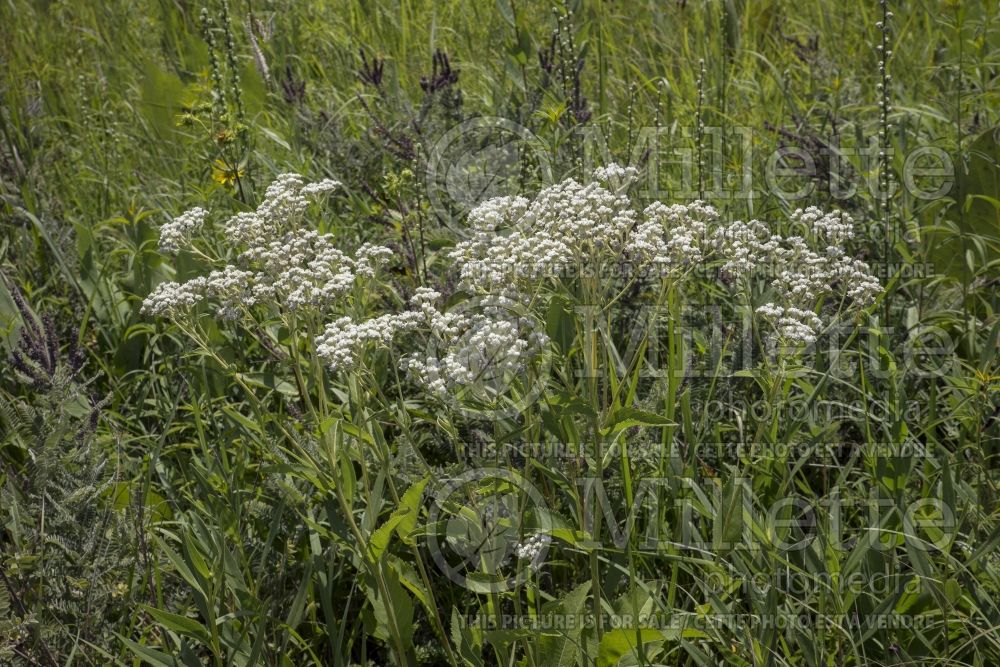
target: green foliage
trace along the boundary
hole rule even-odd
[[[891,2],[888,164],[897,182],[887,204],[879,199],[877,164],[864,153],[880,130],[877,3],[774,0],[567,2],[420,0],[327,3],[11,0],[0,10],[0,368],[0,663],[55,665],[721,665],[999,664],[1000,660],[1000,492],[1000,319],[997,314],[1000,13],[996,1]],[[398,372],[398,352],[371,345],[358,374],[330,374],[313,354],[313,341],[327,321],[259,307],[242,323],[216,321],[204,309],[184,328],[143,316],[139,305],[158,283],[204,274],[208,262],[191,252],[166,262],[157,249],[158,227],[194,204],[224,216],[254,209],[273,177],[288,170],[344,183],[309,219],[352,251],[367,241],[395,251],[381,289],[350,296],[350,314],[358,319],[402,309],[417,287],[434,287],[459,306],[449,254],[461,237],[471,194],[523,194],[610,160],[659,168],[657,183],[639,183],[636,199],[687,199],[700,180],[726,218],[776,220],[802,205],[840,208],[867,222],[889,218],[899,234],[887,244],[873,226],[850,250],[884,269],[885,296],[856,333],[779,368],[767,363],[758,337],[713,322],[737,322],[745,309],[719,272],[699,273],[690,291],[707,302],[568,280],[540,295],[536,305],[551,340],[541,392],[512,387],[520,412],[484,419],[482,405],[441,405]],[[464,134],[443,153],[446,179],[430,181],[439,140],[458,125],[482,117],[505,117],[533,135],[514,157],[494,145],[507,134]],[[902,182],[908,156],[927,145],[952,158],[956,180],[940,197],[922,198]],[[813,174],[780,176],[784,191],[807,187],[805,199],[789,197],[766,181],[767,156],[784,145],[802,147],[814,162]],[[492,552],[544,529],[553,539],[537,569]],[[600,323],[578,308],[588,290],[618,299]],[[27,373],[14,367],[26,331],[41,352]],[[472,557],[458,578],[435,560],[435,550]],[[837,158],[857,188],[844,197],[830,179]],[[500,470],[506,475],[448,487],[470,469]],[[537,489],[546,511],[526,511],[526,489]],[[806,619],[803,625],[752,625],[747,619]],[[707,161],[686,171],[677,158],[686,151]],[[602,617],[645,621],[619,627],[587,622]],[[226,239],[212,226],[212,249],[225,253]],[[865,625],[894,615],[909,626]],[[660,328],[643,329],[651,307]],[[658,150],[642,127],[657,128]],[[519,572],[516,588],[496,585]],[[695,118],[721,135],[698,131]]]
[[[136,509],[127,493],[118,491],[123,475],[118,457],[108,441],[94,436],[103,402],[87,394],[90,382],[81,380],[81,357],[73,340],[64,359],[59,358],[57,334],[52,318],[36,319],[18,293],[15,298],[23,317],[18,349],[11,364],[11,383],[0,388],[0,421],[6,434],[0,445],[4,455],[0,478],[0,498],[3,552],[0,603],[4,633],[0,653],[5,660],[34,660],[36,664],[51,664],[57,656],[77,655],[83,661],[98,662],[103,654],[97,648],[115,641],[113,628],[129,621],[129,593],[140,568],[135,520]]]

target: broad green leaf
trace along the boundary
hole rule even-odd
[[[419,515],[421,499],[429,478],[425,477],[411,485],[401,498],[399,508],[392,513],[401,515],[401,519],[396,528],[397,534],[401,540],[408,543],[410,534],[416,526]]]
[[[365,577],[365,591],[368,599],[372,606],[373,615],[376,623],[375,635],[388,642],[393,642],[397,639],[393,636],[392,626],[394,623],[399,638],[407,649],[411,648],[414,628],[413,621],[414,610],[412,601],[401,584],[397,575],[390,567],[379,567],[388,595],[388,599],[384,598],[381,588],[370,576]]]
[[[130,651],[147,664],[153,667],[178,667],[183,664],[172,656],[168,654],[137,643],[135,641],[122,637],[122,641]]]
[[[209,631],[197,621],[191,618],[151,607],[147,606],[144,608],[157,622],[166,628],[183,635],[191,637],[207,645],[211,644],[211,637]]]
[[[539,659],[541,664],[559,667],[571,667],[577,663],[577,657],[581,652],[580,636],[583,626],[581,618],[591,586],[591,581],[586,581],[569,592],[550,609],[545,609],[546,613],[559,614],[568,621],[564,630],[555,630],[553,634],[542,635],[539,640]]]
[[[639,643],[645,644],[658,641],[663,641],[665,638],[662,632],[650,628],[636,629],[626,629],[618,628],[605,633],[600,641],[597,663],[598,667],[615,667],[624,656],[630,654],[638,648]]]
[[[409,535],[414,529],[419,515],[420,501],[429,478],[425,478],[411,485],[400,500],[400,504],[385,522],[374,531],[369,541],[369,551],[373,559],[377,561],[388,546],[394,530],[404,542],[409,540]]]

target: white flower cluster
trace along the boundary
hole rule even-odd
[[[817,207],[809,207],[805,209],[798,209],[790,215],[791,222],[801,225],[817,239],[823,239],[832,246],[840,245],[854,237],[854,226],[853,219],[846,213],[839,211],[825,213]]]
[[[468,218],[472,237],[458,244],[450,255],[459,269],[462,288],[474,298],[449,311],[441,311],[435,304],[441,295],[429,290],[420,290],[411,300],[412,311],[378,320],[379,330],[391,338],[390,332],[410,331],[419,326],[429,331],[431,339],[427,352],[408,355],[401,360],[402,369],[432,393],[444,395],[456,387],[467,387],[476,383],[504,383],[508,376],[521,374],[529,362],[549,343],[542,325],[526,307],[538,281],[554,275],[571,263],[591,261],[618,253],[629,229],[637,223],[637,216],[625,194],[611,192],[597,182],[584,185],[570,179],[542,190],[533,201],[519,196],[490,199],[473,210]],[[334,369],[346,368],[356,357],[359,344],[374,338],[353,338],[343,324],[329,327],[322,340],[322,353]],[[635,170],[610,167],[599,174],[602,179],[628,180],[635,177]]]
[[[184,283],[162,282],[144,301],[143,312],[154,315],[177,316],[203,300],[215,301],[219,317],[234,319],[246,308],[261,303],[278,304],[290,310],[329,307],[354,287],[356,276],[373,277],[378,266],[386,262],[392,255],[390,249],[366,244],[360,248],[356,258],[350,258],[336,247],[333,236],[304,228],[302,219],[312,197],[329,192],[340,184],[330,179],[306,185],[300,175],[283,173],[267,188],[264,199],[255,211],[236,214],[225,221],[224,230],[227,241],[244,250],[237,255],[236,263]],[[208,212],[196,207],[161,229],[161,247],[174,249],[191,242],[191,234],[204,224]]]
[[[735,279],[751,274],[758,267],[769,262],[776,251],[781,240],[780,236],[772,235],[766,224],[755,219],[748,222],[734,221],[716,230],[713,236],[714,247],[724,260],[722,271]]]
[[[448,310],[439,306],[440,293],[419,287],[405,312],[384,314],[362,322],[341,316],[329,324],[317,341],[317,353],[335,371],[352,368],[366,344],[388,346],[399,333],[424,332],[429,342],[423,351],[402,357],[401,367],[432,393],[445,394],[457,387],[519,375],[548,343],[542,324],[530,311],[542,283],[560,276],[563,270],[580,265],[618,265],[622,262],[659,266],[664,274],[677,278],[699,263],[718,262],[724,274],[747,290],[761,268],[780,268],[770,284],[774,299],[756,312],[772,324],[778,340],[795,343],[813,343],[823,326],[819,308],[827,299],[856,308],[869,305],[882,289],[867,265],[846,255],[843,244],[853,237],[853,221],[846,214],[810,208],[793,212],[789,223],[802,229],[804,236],[780,237],[761,221],[721,223],[718,211],[703,202],[669,205],[655,201],[639,215],[624,192],[637,175],[636,169],[610,165],[594,172],[596,181],[584,185],[571,178],[542,190],[532,201],[523,197],[499,197],[482,203],[469,214],[470,236],[451,251],[466,299]],[[388,248],[365,244],[351,258],[337,247],[332,236],[308,228],[303,221],[311,198],[329,192],[340,184],[329,179],[307,185],[297,174],[282,174],[267,188],[263,202],[254,211],[235,214],[224,223],[225,238],[234,245],[234,263],[183,283],[164,282],[143,302],[144,313],[179,316],[204,299],[213,301],[221,317],[235,318],[253,304],[275,304],[286,310],[315,309],[326,312],[356,287],[359,278],[370,279],[393,254]],[[171,251],[190,246],[193,234],[204,225],[208,213],[194,208],[161,228],[161,248]]]
[[[556,274],[565,267],[579,263],[599,261],[601,257],[618,252],[629,230],[637,224],[638,217],[625,194],[612,192],[596,182],[583,185],[571,178],[558,184],[543,189],[533,201],[518,197],[506,197],[488,200],[472,211],[469,217],[471,238],[457,245],[450,257],[460,264],[463,287],[474,292],[517,298],[525,283]]]
[[[560,270],[575,264],[630,260],[640,265],[653,264],[675,275],[702,262],[719,261],[725,274],[739,280],[767,267],[782,267],[770,284],[777,297],[756,312],[773,324],[777,337],[786,342],[812,343],[824,325],[816,310],[821,298],[832,296],[850,300],[852,307],[867,306],[882,289],[865,264],[845,256],[842,244],[853,236],[853,222],[844,213],[824,213],[814,208],[794,212],[790,223],[804,227],[813,242],[827,244],[823,253],[815,252],[803,237],[782,238],[761,221],[720,223],[719,211],[704,202],[668,205],[655,201],[639,217],[621,188],[611,182],[626,183],[636,177],[636,170],[611,165],[594,172],[598,181],[584,185],[570,179],[543,189],[533,201],[522,197],[498,197],[482,203],[469,214],[470,237],[449,253],[459,269],[462,289],[485,302],[477,308],[438,309],[439,293],[423,288],[411,299],[411,310],[358,323],[345,318],[331,324],[321,338],[319,352],[335,371],[353,366],[364,343],[388,344],[397,333],[421,330],[430,333],[429,351],[404,356],[400,365],[432,393],[445,394],[454,388],[518,373],[549,341],[528,308],[541,282],[559,275]],[[750,283],[744,280],[739,287],[750,289]]]
[[[552,540],[551,536],[541,533],[537,533],[527,538],[524,542],[516,545],[514,551],[516,558],[533,561],[539,557],[544,549],[550,544]]]
[[[264,199],[255,211],[238,213],[227,220],[224,226],[227,238],[236,243],[250,245],[266,243],[280,236],[284,233],[298,228],[302,215],[306,210],[312,197],[327,193],[340,185],[337,181],[326,179],[316,183],[306,184],[300,174],[286,173],[278,176],[266,189]]]
[[[614,163],[611,164],[595,169],[593,173],[593,180],[617,189],[621,189],[626,188],[637,179],[639,171],[633,167],[624,167]]]
[[[356,362],[356,358],[362,346],[367,343],[379,343],[388,346],[397,332],[408,328],[406,315],[386,314],[357,324],[349,317],[342,317],[327,326],[323,334],[318,338],[316,349],[318,355],[325,360],[332,370],[337,371],[352,367]]]
[[[433,394],[444,395],[451,389],[519,373],[527,362],[544,347],[548,339],[532,318],[502,313],[503,309],[493,304],[474,309],[468,308],[459,311],[443,312],[434,305],[441,295],[433,290],[420,287],[410,302],[413,309],[400,313],[383,315],[357,324],[346,316],[329,325],[317,341],[317,352],[335,372],[354,367],[363,346],[368,343],[390,344],[396,334],[423,328],[430,333],[432,352],[408,355],[400,361],[401,368]]]
[[[327,364],[332,371],[336,372],[352,368],[356,365],[358,356],[366,343],[377,343],[388,347],[397,333],[415,330],[420,324],[429,323],[432,329],[440,328],[446,331],[458,326],[450,322],[455,318],[438,312],[432,304],[441,294],[427,288],[418,288],[416,295],[411,299],[411,303],[417,309],[399,313],[386,314],[361,322],[356,322],[349,317],[342,317],[327,325],[324,332],[317,338],[316,352]]]
[[[620,246],[626,258],[640,265],[657,265],[660,274],[677,276],[690,267],[709,260],[719,261],[722,273],[745,289],[750,289],[750,284],[743,281],[763,269],[776,269],[771,285],[777,296],[776,302],[760,307],[757,312],[774,324],[778,339],[791,343],[812,343],[824,325],[815,311],[823,298],[832,297],[855,309],[870,305],[881,291],[881,286],[865,263],[846,256],[843,245],[854,236],[853,220],[843,212],[825,213],[817,208],[799,209],[790,215],[789,222],[809,237],[791,236],[785,238],[772,232],[768,225],[757,220],[720,223],[717,210],[699,200],[689,204],[666,205],[656,201],[644,210],[641,223],[613,229],[612,238],[621,240]],[[510,262],[510,252],[495,252],[496,244],[490,245],[476,238],[477,255],[487,258],[474,266],[475,270],[487,266],[495,275],[503,265],[495,261],[499,256]],[[624,211],[629,203],[616,200],[616,220],[632,220]],[[541,238],[532,245],[537,252],[547,247]],[[619,175],[619,171],[609,168],[605,177]],[[483,210],[492,211],[489,201]],[[570,216],[576,213],[564,207]],[[567,260],[568,253],[557,258]],[[536,210],[534,203],[526,210]]]
[[[201,229],[208,212],[202,208],[196,207],[175,218],[171,221],[161,226],[160,231],[159,247],[160,251],[166,254],[175,254],[181,250],[190,247],[191,238],[194,233]]]
[[[503,384],[505,376],[523,373],[525,365],[549,342],[547,336],[541,331],[533,318],[512,316],[500,317],[488,312],[464,313],[451,322],[452,335],[440,339],[440,350],[433,354],[409,355],[400,364],[415,379],[433,393],[444,395],[457,386],[466,387],[478,382]]]
[[[629,236],[624,248],[629,258],[640,263],[654,263],[667,273],[701,262],[704,258],[709,227],[718,220],[718,212],[712,207],[699,200],[686,205],[678,204],[668,206],[660,202],[655,202],[644,209],[642,221]]]
[[[197,304],[204,298],[207,282],[206,277],[198,277],[184,283],[169,281],[161,282],[144,301],[142,308],[143,313],[152,315],[174,317]]]
[[[830,296],[856,310],[870,305],[882,291],[881,285],[866,263],[846,256],[842,244],[853,237],[853,223],[850,217],[842,213],[824,214],[816,208],[795,211],[791,217],[792,223],[804,223],[808,225],[810,234],[819,245],[827,244],[823,252],[814,251],[803,237],[795,236],[784,239],[774,235],[769,242],[772,265],[782,267],[772,283],[780,298],[781,304],[768,303],[758,308],[757,313],[773,323],[778,339],[785,343],[798,344],[812,344],[823,327],[823,322],[815,312],[819,301]]]
[[[812,311],[789,306],[784,308],[773,303],[769,303],[758,308],[756,312],[774,323],[779,337],[787,341],[810,343],[815,342],[817,334],[822,328],[823,324],[821,319]]]
[[[333,302],[353,287],[357,263],[335,247],[332,235],[308,231],[288,232],[279,238],[266,243],[254,244],[241,256],[241,262],[258,269],[254,283],[253,292],[258,301],[271,301],[280,303],[292,310],[308,306],[321,307]],[[364,259],[365,271],[371,273]]]

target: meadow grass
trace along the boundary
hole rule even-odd
[[[202,665],[736,665],[999,664],[1000,640],[996,455],[1000,430],[998,275],[1000,252],[1000,5],[994,1],[915,2],[746,0],[575,2],[385,0],[311,3],[9,0],[0,5],[0,320],[4,348],[0,397],[0,663]],[[659,281],[634,281],[594,245],[568,273],[536,283],[511,322],[538,321],[548,341],[522,369],[437,396],[399,362],[415,353],[434,359],[454,349],[447,336],[401,328],[391,344],[366,344],[346,372],[324,355],[332,321],[399,316],[422,287],[441,292],[440,313],[474,326],[497,304],[469,297],[451,253],[469,236],[469,208],[489,195],[526,196],[613,162],[639,170],[627,195],[635,208],[705,199],[725,221],[759,219],[786,238],[800,232],[791,215],[807,205],[847,212],[858,224],[845,252],[866,262],[883,286],[876,302],[849,314],[829,297],[814,310],[836,323],[805,351],[777,355],[755,310],[775,298],[767,275],[742,283],[712,261]],[[360,277],[332,304],[296,311],[274,296],[224,320],[202,305],[173,318],[143,312],[143,301],[166,281],[184,282],[238,260],[242,247],[222,221],[268,202],[267,186],[287,171],[341,183],[304,212],[305,227],[330,234],[352,259],[364,242],[390,248],[390,260],[370,282]],[[163,252],[160,231],[194,205],[211,212],[195,251]]]

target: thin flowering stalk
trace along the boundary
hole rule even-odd
[[[260,74],[269,90],[273,88],[273,83],[270,74],[270,70],[254,29],[254,20],[252,10],[247,16],[245,24],[245,30],[251,46],[255,64]]]
[[[215,37],[215,24],[207,9],[203,7],[201,14],[202,33],[208,47],[210,69],[213,85],[212,91],[214,120],[219,123],[223,123],[227,112],[226,98],[221,69],[217,54],[217,45]]]
[[[629,99],[627,111],[627,131],[628,133],[626,147],[626,158],[630,160],[632,155],[633,145],[634,120],[633,117],[634,109],[637,93],[637,88],[634,83],[629,86]]]
[[[704,178],[705,163],[704,154],[704,134],[705,130],[704,119],[704,91],[706,75],[706,68],[704,59],[700,59],[698,64],[699,66],[699,74],[696,82],[697,92],[697,102],[695,119],[696,125],[696,153],[698,173],[698,198],[703,201],[705,197]]]
[[[964,34],[965,11],[961,0],[950,3],[955,12],[955,23],[958,61],[955,65],[956,77],[954,108],[955,116],[955,141],[958,155],[965,159],[963,151],[962,106],[963,101],[964,79],[964,47],[965,43]],[[961,273],[962,277],[962,286],[963,320],[969,323],[969,330],[968,339],[971,348],[975,348],[977,339],[975,334],[979,319],[971,316],[969,302],[970,283],[973,277],[964,268]],[[969,249],[965,219],[965,202],[957,202],[956,209],[958,217],[958,227],[962,257],[963,262],[968,263],[967,257]]]
[[[236,118],[241,127],[241,131],[245,131],[246,114],[242,97],[241,84],[238,63],[236,59],[236,48],[229,9],[228,0],[222,0],[221,7],[227,62],[231,80],[234,101],[236,106]]]
[[[888,9],[888,0],[880,0],[881,19],[876,25],[880,32],[880,43],[877,47],[879,54],[879,68],[880,80],[878,87],[880,96],[879,103],[880,112],[879,125],[879,194],[878,198],[884,236],[883,247],[883,260],[887,266],[891,265],[895,232],[891,215],[891,189],[889,132],[891,128],[889,117],[891,110],[889,89],[891,80],[888,66],[892,53],[889,47],[889,23],[893,15]],[[890,303],[888,298],[885,302],[885,320],[889,322],[889,311]]]

